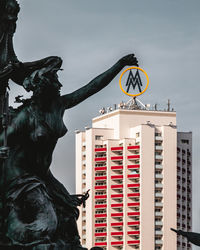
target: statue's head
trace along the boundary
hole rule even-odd
[[[53,64],[54,65],[49,65],[33,72],[32,74],[25,78],[25,79],[23,83],[24,88],[25,88],[27,92],[32,91],[34,96],[52,97],[58,95],[60,95],[60,89],[62,85],[59,81],[57,72],[59,71],[62,64],[62,59],[59,58],[58,62]]]
[[[0,0],[0,5],[1,11],[0,9],[2,21],[9,22],[14,22],[14,23],[16,22],[18,18],[18,14],[20,10],[20,8],[18,2],[15,0]]]

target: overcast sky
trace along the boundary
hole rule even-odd
[[[129,53],[135,53],[139,61],[139,65],[147,71],[150,79],[150,88],[140,99],[143,103],[160,104],[163,108],[169,98],[177,113],[178,131],[193,131],[193,165],[194,169],[193,182],[194,231],[200,231],[200,212],[199,191],[200,165],[199,152],[200,131],[199,127],[200,117],[199,113],[200,109],[199,99],[200,85],[199,73],[200,59],[200,0],[145,0],[141,1],[131,0],[122,1],[118,0],[32,0],[20,0],[21,8],[15,40],[15,49],[20,61],[36,60],[51,55],[61,56],[64,61],[63,65],[64,71],[60,73],[60,79],[63,85],[62,93],[68,93],[82,86],[114,64],[121,57]],[[118,83],[119,76],[117,76],[110,85],[99,93],[85,101],[76,107],[66,112],[64,120],[69,130],[68,134],[60,140],[55,151],[52,169],[58,179],[62,181],[70,192],[74,192],[75,188],[74,174],[75,174],[74,129],[82,129],[86,126],[91,124],[91,119],[98,115],[99,109],[103,106],[107,107],[122,100],[127,101],[127,97],[120,91]],[[11,100],[15,95],[23,93],[22,88],[12,85]]]

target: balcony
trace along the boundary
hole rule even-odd
[[[107,195],[97,195],[96,194],[95,199],[107,199]]]
[[[107,223],[95,223],[95,227],[102,228],[103,228],[107,227]]]
[[[163,207],[163,203],[159,202],[156,202],[155,205],[155,207]]]
[[[106,162],[107,161],[107,157],[98,157],[100,158],[95,158],[95,162]]]
[[[106,152],[107,150],[107,148],[105,147],[101,148],[95,148],[95,152]]]
[[[123,170],[123,165],[119,165],[121,166],[111,166],[111,170]]]
[[[160,230],[156,230],[155,233],[155,235],[162,236],[163,234],[164,233]]]
[[[128,165],[127,167],[129,170],[134,169],[139,169],[140,167],[140,165],[138,164],[134,164],[136,165]]]
[[[112,181],[113,180],[116,180],[123,179],[123,175],[115,175],[111,176]]]
[[[127,197],[129,198],[140,197],[140,193],[131,193],[127,194]]]
[[[157,179],[163,179],[163,175],[161,174],[156,174],[155,177]]]
[[[139,235],[140,233],[140,231],[128,231],[127,234],[130,235]]]
[[[163,226],[163,222],[161,221],[155,221],[155,225],[158,226]]]
[[[114,242],[111,242],[111,246],[118,246],[123,245],[123,241],[118,241]]]
[[[135,188],[140,187],[140,184],[138,183],[134,184],[128,184],[127,187],[130,188]]]
[[[107,246],[107,242],[95,242],[95,246]]]
[[[95,205],[95,208],[99,209],[106,208],[107,208],[107,204],[98,204],[100,205]]]
[[[127,156],[127,159],[130,160],[135,160],[140,159],[140,155],[139,154],[137,155],[133,155]]]
[[[130,217],[135,216],[139,216],[140,214],[140,212],[129,212],[126,214]]]
[[[111,147],[111,151],[116,152],[122,151],[123,149],[123,147]]]
[[[156,164],[155,167],[156,170],[162,170],[163,168],[164,167],[160,164]]]
[[[112,159],[110,160],[115,161],[122,161],[123,160],[123,156],[114,156],[110,158]]]
[[[95,167],[95,171],[106,171],[107,169],[107,167]]]
[[[155,216],[158,217],[162,217],[163,215],[163,213],[161,212],[155,212]]]
[[[105,213],[103,214],[95,214],[95,218],[106,218],[107,216],[107,214]]]
[[[163,141],[163,138],[160,136],[155,136],[155,141]]]
[[[155,197],[158,198],[162,198],[163,196],[164,195],[160,192],[156,192],[158,193],[155,193]]]
[[[140,148],[140,146],[138,145],[134,145],[136,146],[128,146],[127,149],[130,150],[139,150]]]
[[[161,155],[157,155],[156,153],[155,158],[157,160],[163,160],[163,156]]]
[[[140,203],[138,202],[134,203],[129,203],[127,204],[129,208],[130,207],[139,207],[140,205]]]
[[[122,236],[123,234],[123,232],[111,232],[111,236]]]
[[[128,222],[127,225],[129,226],[133,226],[140,225],[140,221],[134,221],[132,222]]]
[[[95,180],[107,180],[107,176],[97,176],[96,175]]]
[[[155,150],[160,151],[164,150],[163,149],[163,146],[155,146]]]
[[[119,227],[123,226],[123,222],[118,222],[116,223],[111,223],[111,226],[114,227]]]
[[[163,243],[163,241],[161,240],[155,240],[155,244],[158,245],[162,245]]]
[[[95,233],[95,237],[103,237],[107,236],[107,233],[105,232],[101,233]]]
[[[111,185],[111,189],[123,189],[123,184],[119,184],[121,185]]]
[[[111,195],[112,200],[113,199],[116,199],[123,198],[123,194],[115,194]]]
[[[140,174],[130,174],[126,176],[130,179],[138,179],[140,176]]]
[[[123,203],[121,204],[111,204],[111,208],[122,208],[123,207]]]
[[[140,240],[136,240],[134,241],[127,241],[127,244],[130,245],[136,245],[140,244]]]
[[[123,217],[123,213],[111,213],[111,217]]]
[[[97,185],[96,187],[95,185],[95,190],[103,190],[107,189],[107,186],[105,185]]]
[[[159,189],[163,188],[163,184],[159,183],[156,183],[155,186],[157,188],[161,188]]]

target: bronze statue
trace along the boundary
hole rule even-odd
[[[19,62],[14,52],[12,44],[12,38],[15,31],[15,27],[19,7],[15,0],[0,0],[1,12],[1,16],[8,18],[0,20],[3,27],[3,21],[10,24],[10,32],[2,45],[0,41],[0,83],[1,93],[4,93],[10,79],[21,85],[28,91],[32,91],[33,95],[30,99],[22,100],[22,105],[16,109],[9,107],[9,119],[6,118],[6,126],[0,127],[0,144],[5,145],[5,137],[9,147],[9,156],[0,158],[0,207],[1,211],[0,216],[0,248],[7,249],[25,249],[42,250],[51,249],[58,250],[62,249],[71,250],[86,249],[81,246],[76,223],[79,213],[77,206],[84,205],[89,195],[70,195],[64,187],[52,174],[49,168],[52,160],[52,155],[58,140],[66,134],[67,130],[63,121],[64,110],[74,107],[92,95],[96,93],[108,85],[119,72],[126,66],[138,65],[137,60],[133,54],[126,56],[121,59],[109,69],[81,88],[71,93],[64,95],[60,95],[60,89],[62,84],[59,82],[57,72],[61,69],[62,61],[59,57],[48,57],[38,61],[27,63]],[[6,30],[4,30],[1,37],[5,37]],[[15,101],[20,102],[20,95]]]
[[[5,162],[7,190],[6,191],[7,229],[6,234],[7,240],[7,244],[13,246],[32,246],[49,242],[55,242],[52,244],[61,244],[65,245],[70,244],[81,250],[76,223],[79,213],[76,207],[84,202],[79,197],[70,195],[61,183],[54,178],[49,168],[51,163],[53,151],[59,138],[65,135],[67,130],[63,122],[63,117],[65,110],[71,108],[108,85],[124,66],[128,65],[137,65],[137,61],[134,55],[128,55],[120,60],[111,68],[97,77],[85,86],[69,94],[64,95],[60,95],[61,84],[58,79],[57,72],[61,64],[61,59],[57,58],[58,62],[55,67],[49,66],[35,71],[29,76],[25,78],[23,85],[26,90],[34,92],[32,97],[24,102],[19,108],[11,110],[12,118],[7,130],[8,144],[10,148],[9,158]],[[3,144],[3,135],[0,140]],[[3,183],[0,179],[1,189]]]

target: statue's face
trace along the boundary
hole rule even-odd
[[[6,11],[4,15],[4,19],[8,20],[6,21],[16,22],[18,18],[18,14],[20,10],[19,4],[15,1],[17,0],[8,0],[5,7],[6,9]]]

